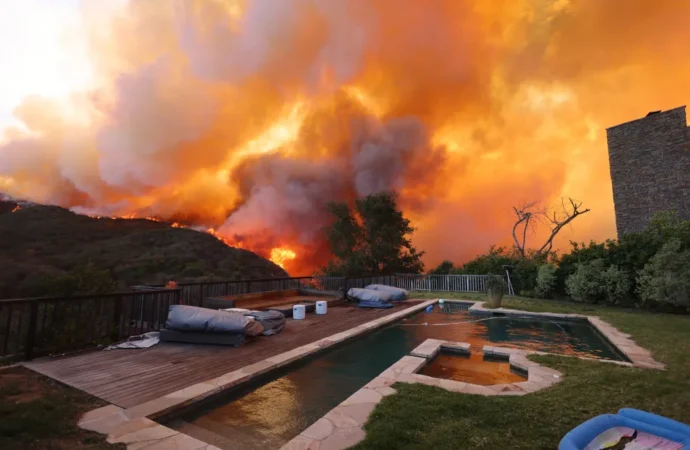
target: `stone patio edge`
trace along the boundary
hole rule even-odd
[[[88,412],[81,417],[78,423],[80,428],[108,435],[108,443],[126,443],[128,450],[143,449],[152,445],[165,445],[171,448],[183,448],[187,450],[221,450],[216,447],[164,426],[152,420],[176,409],[182,408],[250,380],[255,377],[326,349],[334,345],[389,324],[421,310],[439,300],[428,300],[399,311],[316,341],[225,374],[165,395],[156,399],[125,409],[111,404]]]
[[[486,386],[421,375],[417,372],[444,347],[469,353],[471,348],[468,343],[427,339],[410,353],[399,360],[285,445],[280,450],[337,450],[349,448],[364,439],[365,435],[363,428],[373,410],[384,397],[398,392],[390,386],[398,382],[424,384],[442,388],[454,392],[475,395],[493,396],[524,395],[549,387],[561,381],[563,376],[561,372],[541,365],[527,359],[528,355],[536,352],[514,349],[505,349],[510,365],[527,372],[527,381]],[[501,351],[505,348],[490,347]]]
[[[500,313],[508,315],[516,315],[540,318],[549,318],[559,320],[582,320],[587,322],[611,344],[627,358],[632,366],[637,367],[650,369],[665,370],[666,366],[662,363],[655,360],[650,351],[640,346],[632,339],[630,335],[622,332],[607,322],[596,316],[591,316],[576,314],[566,314],[542,312],[533,312],[502,308],[491,309],[484,307],[484,302],[474,302],[473,306],[469,308],[469,312],[480,314],[487,314]],[[602,361],[622,364],[624,362],[602,359],[596,361]],[[458,300],[462,303],[470,303],[470,301]],[[453,302],[453,300],[444,300],[444,302]],[[590,358],[582,357],[581,359],[592,359]]]

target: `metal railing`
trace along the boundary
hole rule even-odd
[[[205,298],[286,290],[301,289],[314,289],[324,291],[343,291],[346,286],[346,278],[342,277],[310,277],[279,278],[250,280],[180,283],[176,286],[181,292],[182,303],[200,307]],[[133,286],[132,289],[139,291],[146,291],[150,289],[163,289],[163,285],[158,286]]]
[[[396,287],[402,288],[411,291],[432,291],[455,292],[465,292],[472,293],[485,292],[488,275],[402,275],[397,275],[397,282]]]
[[[414,291],[484,292],[488,275],[411,275],[399,274],[393,275],[354,277],[304,277],[230,281],[218,281],[178,284],[175,289],[166,289],[162,286],[134,286],[132,292],[91,295],[0,300],[0,358],[22,356],[27,359],[40,355],[77,349],[117,341],[129,336],[158,330],[164,326],[170,305],[177,304],[201,306],[205,298],[296,289],[314,289],[324,291],[338,291],[344,294],[352,287],[362,288],[371,284],[384,284]]]
[[[159,330],[165,323],[170,305],[182,303],[180,289],[159,290],[64,297],[53,297],[0,300],[0,357],[22,357],[29,359],[41,355],[78,349],[101,343],[113,342],[132,335]]]

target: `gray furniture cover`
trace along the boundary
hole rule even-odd
[[[219,345],[240,346],[245,342],[246,336],[242,334],[231,334],[215,333],[195,332],[189,331],[185,332],[176,330],[160,329],[159,340],[165,342],[175,342],[197,344],[212,344]]]
[[[393,295],[388,292],[368,289],[352,288],[348,292],[348,297],[352,298],[360,302],[363,301],[370,302],[387,303],[391,301]]]
[[[391,293],[391,301],[399,301],[406,300],[408,297],[409,291],[399,288],[391,286],[377,284],[373,284],[365,287],[365,289],[387,292]]]
[[[165,327],[168,330],[174,330],[184,332],[196,332],[226,334],[237,334],[254,336],[264,332],[259,322],[252,320],[239,313],[213,310],[209,309],[185,305],[171,305],[169,311]]]
[[[267,336],[275,334],[281,331],[286,323],[286,319],[284,314],[275,310],[270,310],[266,311],[251,311],[243,314],[246,316],[254,318],[256,322],[260,323],[263,329],[262,334]]]

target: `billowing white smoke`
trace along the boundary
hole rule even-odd
[[[381,191],[401,189],[412,177],[416,183],[436,172],[444,160],[445,152],[443,148],[430,148],[425,127],[417,118],[393,119],[383,123],[372,117],[359,117],[352,119],[349,145],[343,147],[336,158],[329,158],[321,161],[289,159],[278,156],[265,157],[244,168],[238,175],[245,182],[244,189],[246,202],[231,215],[220,230],[221,234],[239,236],[256,242],[263,236],[282,237],[298,237],[304,245],[323,239],[318,233],[329,221],[326,205],[331,201],[340,201],[357,196],[364,196]]]
[[[385,190],[428,182],[445,157],[443,149],[432,148],[425,124],[417,117],[379,119],[350,96],[346,89],[367,63],[365,52],[377,51],[382,41],[376,10],[365,1],[251,0],[242,16],[233,23],[217,1],[178,1],[169,4],[131,1],[112,25],[113,42],[94,40],[94,66],[104,82],[97,90],[82,94],[72,107],[87,119],[63,118],[60,110],[45,99],[29,100],[17,111],[29,132],[21,132],[0,145],[0,175],[14,178],[13,192],[31,200],[69,207],[78,212],[102,215],[134,215],[187,220],[193,225],[216,226],[226,218],[218,233],[248,240],[252,248],[298,240],[305,246],[322,244],[321,228],[329,222],[327,202],[347,200]],[[235,152],[267,129],[284,112],[281,107],[306,98],[307,113],[292,149],[250,157],[232,170],[225,181],[217,175],[235,162]],[[105,44],[103,54],[98,53],[98,43]]]
[[[319,84],[324,68],[332,70],[336,85],[350,82],[362,67],[365,50],[372,47],[373,31],[377,29],[373,15],[360,14],[368,6],[360,0],[349,1],[333,0],[253,0],[247,3],[247,8],[235,26],[231,26],[226,14],[217,14],[202,27],[192,19],[191,8],[186,0],[177,0],[176,14],[179,31],[180,44],[188,56],[196,75],[201,77],[235,84],[244,82],[247,78],[260,73],[271,82],[282,86],[297,82],[312,90]],[[299,49],[304,48],[308,40],[319,42],[318,46],[303,53]],[[315,28],[305,27],[312,17],[318,17],[321,25]],[[202,5],[196,4],[196,8],[214,10],[214,1]],[[284,64],[291,60],[295,64]]]
[[[358,195],[363,196],[386,190],[399,190],[414,177],[424,177],[424,173],[434,172],[442,163],[445,155],[444,148],[430,148],[427,130],[417,118],[407,117],[394,119],[382,124],[374,120],[364,121],[360,128],[353,131],[351,149],[351,164],[354,187]]]

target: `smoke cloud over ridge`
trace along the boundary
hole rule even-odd
[[[183,0],[160,2],[107,0],[82,3],[79,24],[66,30],[70,37],[84,43],[92,75],[88,84],[61,97],[29,94],[14,112],[22,126],[6,129],[0,141],[0,191],[33,201],[58,204],[86,214],[157,217],[215,229],[228,240],[268,256],[273,247],[291,248],[298,256],[286,266],[294,274],[306,274],[328,258],[320,231],[329,222],[324,207],[330,200],[348,200],[385,189],[397,189],[402,207],[418,229],[413,242],[427,253],[428,266],[447,258],[459,262],[497,243],[510,243],[511,206],[530,200],[556,201],[562,196],[575,197],[593,210],[564,232],[558,245],[565,249],[568,239],[588,240],[614,237],[615,229],[604,128],[690,101],[690,53],[690,3],[684,0],[500,0],[489,2],[474,0]]]

